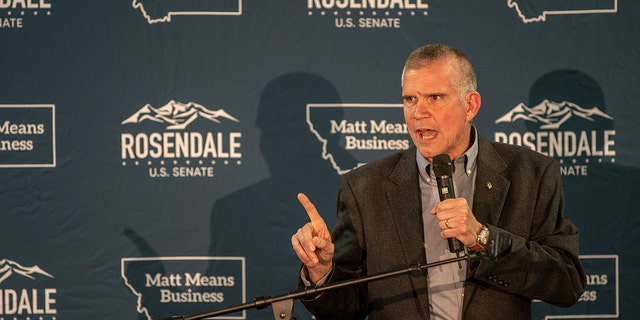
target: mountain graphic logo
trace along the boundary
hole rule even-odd
[[[36,265],[31,267],[25,267],[14,261],[3,259],[0,262],[0,283],[14,275],[20,275],[31,279],[35,279],[36,274],[43,275],[51,278],[55,278],[52,275],[46,272]]]
[[[217,123],[221,123],[221,119],[227,119],[236,122],[240,121],[222,109],[216,110],[211,110],[199,104],[192,102],[186,103],[182,103],[172,100],[160,108],[155,108],[148,103],[128,118],[122,122],[122,124],[139,123],[147,120],[159,123],[164,123],[168,124],[166,129],[171,130],[184,130],[190,124],[200,117]]]
[[[510,122],[514,122],[521,119],[529,122],[541,123],[540,129],[558,129],[564,123],[574,116],[590,121],[595,121],[594,117],[600,117],[612,120],[614,119],[596,107],[589,109],[583,108],[572,102],[565,101],[558,103],[546,99],[534,107],[529,107],[522,103],[519,104],[507,113],[496,120],[495,123]]]

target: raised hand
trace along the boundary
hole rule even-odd
[[[334,246],[332,242],[330,233],[324,221],[313,204],[306,195],[300,193],[297,198],[306,211],[310,221],[300,228],[291,238],[293,248],[301,262],[307,267],[309,277],[311,281],[315,283],[331,271]]]

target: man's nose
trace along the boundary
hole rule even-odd
[[[431,108],[427,102],[427,101],[423,100],[419,100],[416,104],[415,109],[413,112],[415,118],[429,118],[432,116],[432,112]]]

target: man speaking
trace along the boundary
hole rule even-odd
[[[570,306],[578,300],[586,285],[586,277],[578,259],[578,230],[563,214],[564,199],[559,165],[552,159],[525,148],[492,142],[480,136],[471,122],[480,110],[481,101],[472,64],[462,52],[449,46],[434,44],[417,48],[406,60],[402,76],[402,93],[404,116],[414,147],[372,162],[341,176],[338,193],[336,226],[331,234],[310,200],[303,193],[297,196],[311,220],[292,236],[292,245],[303,265],[300,275],[300,285],[321,285],[400,269],[412,265],[436,262],[455,256],[450,250],[447,239],[456,238],[467,251],[481,250],[496,237],[509,240],[498,248],[499,259],[438,266],[422,273],[418,272],[329,291],[303,301],[306,307],[319,319],[531,319],[531,299],[538,299],[560,306]],[[440,201],[433,160],[438,155],[447,155],[450,160],[455,196]]]

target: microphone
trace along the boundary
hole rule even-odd
[[[455,192],[452,178],[453,166],[451,159],[447,154],[440,154],[433,158],[433,162],[432,164],[434,173],[436,177],[439,196],[441,201],[452,198],[455,198]],[[464,246],[457,238],[447,238],[450,253],[455,253],[458,257],[460,252],[464,251]]]

